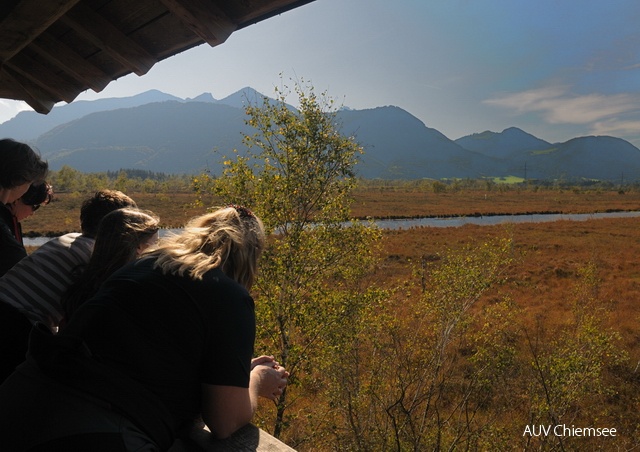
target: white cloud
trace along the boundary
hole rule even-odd
[[[621,121],[613,119],[608,121],[597,122],[591,126],[591,130],[594,135],[609,135],[613,136],[624,135],[638,135],[640,130],[640,120],[631,120]]]
[[[485,104],[516,110],[520,113],[539,112],[547,123],[554,124],[591,124],[598,121],[611,120],[616,116],[637,110],[640,96],[633,94],[617,94],[613,95],[593,94],[579,96],[568,94],[566,87],[549,87],[498,96],[484,101]]]
[[[26,102],[4,99],[0,99],[0,123],[5,122],[17,115],[21,111],[28,110],[32,110]]]
[[[549,87],[547,88],[533,89],[517,93],[507,94],[483,101],[483,103],[500,107],[515,109],[519,112],[538,111],[546,109],[542,104],[562,97],[566,91],[563,87]]]

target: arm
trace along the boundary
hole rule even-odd
[[[245,425],[251,422],[258,405],[258,398],[262,397],[274,400],[280,395],[287,383],[288,372],[282,367],[275,368],[267,364],[258,364],[251,370],[249,388],[204,384],[202,386],[202,419],[216,438],[226,438]]]

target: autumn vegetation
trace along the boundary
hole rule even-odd
[[[256,424],[298,450],[374,451],[477,450],[631,450],[640,447],[640,287],[638,218],[442,228],[428,227],[380,231],[368,219],[559,212],[574,213],[640,210],[640,189],[634,185],[618,186],[594,182],[496,184],[491,181],[359,181],[351,171],[359,150],[351,138],[335,135],[325,97],[294,87],[302,105],[299,117],[279,103],[249,110],[257,135],[245,138],[252,151],[251,157],[229,156],[225,173],[217,177],[206,174],[191,178],[139,174],[83,175],[69,168],[52,175],[57,199],[23,223],[24,231],[50,235],[76,229],[80,201],[100,184],[121,189],[135,198],[141,208],[157,212],[166,227],[176,227],[212,206],[228,202],[248,204],[274,232],[263,258],[261,276],[254,289],[259,327],[256,353],[274,354],[291,372],[290,386],[277,403],[262,404]],[[534,425],[616,429],[616,436],[530,435],[524,430]],[[353,225],[343,223],[347,219],[361,219]]]

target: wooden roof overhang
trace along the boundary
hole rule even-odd
[[[1,0],[0,5],[0,98],[23,100],[37,112],[47,114],[58,101],[71,102],[82,92],[90,88],[98,93],[112,81],[130,73],[144,75],[157,62],[204,43],[214,46],[221,44],[235,31],[314,0]]]

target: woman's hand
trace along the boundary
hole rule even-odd
[[[275,402],[283,392],[288,382],[289,373],[271,356],[263,356],[252,359],[250,376],[249,389],[238,387],[203,384],[202,417],[210,431],[218,438],[226,438],[243,426],[251,421],[258,406],[258,397],[267,398]]]
[[[281,366],[274,361],[267,361],[263,363],[253,366],[251,373],[251,383],[256,389],[259,396],[275,401],[283,392],[288,382],[289,373]]]

